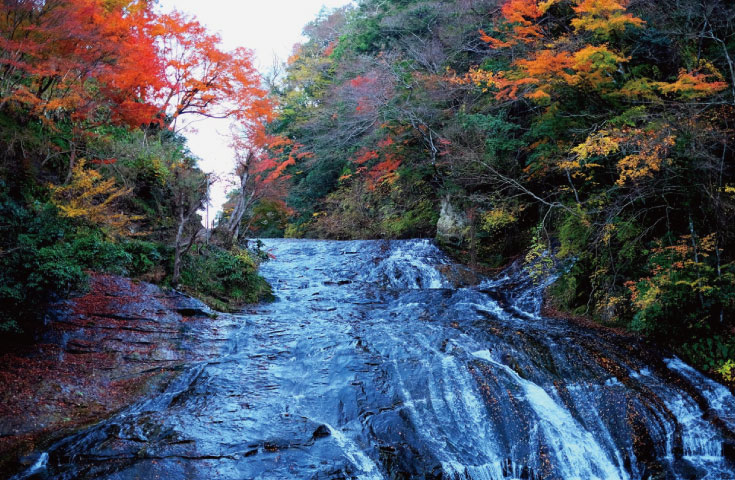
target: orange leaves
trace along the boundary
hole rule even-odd
[[[548,0],[539,2],[538,0],[508,0],[501,9],[503,19],[507,24],[506,28],[501,28],[507,39],[501,40],[490,35],[483,30],[480,30],[481,40],[495,48],[505,48],[517,45],[530,44],[545,40],[545,33],[541,26],[541,20],[552,5],[559,3],[559,0]],[[571,20],[571,25],[578,33],[589,32],[607,39],[611,33],[624,31],[627,27],[641,27],[646,24],[643,20],[626,12],[627,4],[626,0],[574,0],[573,10],[576,16]]]
[[[535,52],[530,57],[517,60],[513,65],[516,69],[496,73],[475,69],[469,72],[465,80],[482,87],[484,92],[491,88],[497,89],[496,99],[516,99],[520,91],[525,97],[538,102],[548,101],[551,97],[554,89],[560,86],[586,86],[595,89],[600,89],[610,82],[613,74],[627,59],[613,52],[604,46],[586,46],[575,52],[542,49]]]
[[[333,40],[335,41],[330,42],[325,49],[324,48],[323,55],[324,57],[328,57],[332,55],[332,54],[336,48],[339,42],[338,40]]]
[[[282,176],[286,168],[297,163],[294,156],[290,155],[287,159],[276,166],[267,176],[264,180],[265,184],[271,183]]]
[[[661,100],[659,95],[673,95],[684,100],[695,100],[711,96],[729,87],[721,73],[710,62],[702,61],[697,69],[690,71],[682,69],[674,82],[657,82],[645,77],[628,81],[620,91],[622,97],[651,100]]]
[[[221,49],[219,36],[207,33],[206,29],[198,22],[177,12],[158,17],[155,30],[157,35],[160,54],[163,59],[165,86],[158,94],[162,107],[173,120],[171,125],[176,125],[178,117],[187,114],[218,118],[232,118],[244,124],[255,121],[268,121],[273,119],[273,108],[260,85],[260,77],[253,64],[251,51],[241,48],[226,52]]]
[[[563,73],[565,69],[571,68],[574,64],[573,59],[570,53],[565,51],[557,52],[547,49],[538,51],[532,58],[518,60],[516,63],[523,71],[527,77],[536,78],[546,77]]]
[[[375,83],[375,78],[360,75],[354,78],[349,81],[349,83],[352,88],[369,88]]]
[[[662,128],[647,131],[637,130],[632,131],[633,136],[629,141],[629,149],[633,151],[620,160],[617,165],[620,175],[615,184],[621,186],[636,182],[642,179],[651,177],[660,170],[667,158],[670,147],[674,145],[676,137],[668,132],[667,128]]]
[[[532,22],[538,19],[543,15],[543,11],[539,7],[537,0],[508,0],[503,6],[501,10],[504,17],[509,23],[516,23],[525,26],[530,26]]]
[[[522,82],[527,84],[531,83],[540,85],[540,90],[544,97],[549,95],[548,90],[556,83],[577,86],[584,84],[593,88],[598,88],[602,85],[609,82],[612,74],[619,68],[619,64],[627,61],[627,59],[611,51],[605,46],[594,46],[588,45],[576,52],[544,50],[539,51],[532,58],[519,60],[515,63],[523,73]],[[535,96],[540,96],[537,90]],[[534,94],[528,96],[534,99]]]
[[[114,122],[131,125],[150,122],[156,110],[148,102],[147,96],[157,87],[158,58],[149,34],[150,11],[147,2],[124,0],[112,3],[101,0],[67,0],[40,4],[22,1],[2,4],[0,14],[5,21],[0,22],[0,64],[7,66],[0,73],[0,98],[3,104],[15,105],[45,119],[53,118],[63,113],[72,115],[78,120],[97,119],[102,111],[108,111]]]
[[[364,148],[359,151],[357,156],[351,161],[357,165],[361,165],[368,162],[379,158],[379,154],[377,151],[366,149],[368,148]]]
[[[611,83],[613,74],[619,69],[621,64],[626,63],[628,59],[610,50],[606,45],[598,46],[589,45],[574,53],[574,63],[573,68],[576,75],[566,78],[568,85],[575,85],[583,83],[595,89],[600,89],[606,85]]]
[[[500,40],[489,35],[483,30],[479,30],[481,40],[489,44],[494,48],[502,48],[511,47],[520,43],[530,43],[542,37],[541,29],[536,22],[543,14],[536,0],[510,0],[503,5],[501,10],[504,20],[509,24],[507,35],[510,38],[506,41]]]
[[[44,119],[54,119],[66,114],[78,121],[106,121],[135,127],[155,121],[162,111],[174,119],[186,113],[220,117],[232,117],[244,123],[263,118],[272,118],[273,108],[265,99],[258,74],[252,64],[252,53],[243,49],[225,53],[219,46],[219,37],[210,34],[197,22],[177,13],[158,15],[152,11],[152,2],[140,0],[64,0],[40,3],[27,0],[3,4],[0,8],[0,92],[0,105],[16,106]]]
[[[388,92],[390,88],[390,83],[383,72],[376,71],[372,71],[365,74],[357,76],[346,83],[343,90],[342,94],[350,103],[355,105],[354,112],[363,118],[375,115],[380,107],[384,105],[384,101],[388,96]]]
[[[393,184],[398,178],[397,169],[401,166],[401,161],[395,154],[387,154],[384,161],[377,164],[368,172],[368,176],[372,181],[370,184],[370,189],[374,189],[377,184],[384,183]]]
[[[727,88],[728,84],[724,80],[721,74],[711,64],[705,63],[692,73],[685,70],[681,70],[676,81],[668,84],[662,83],[658,84],[661,92],[665,94],[673,93],[685,99],[695,99],[710,96]]]
[[[506,21],[512,24],[513,39],[510,43],[518,42],[529,43],[541,37],[542,35],[540,27],[536,22],[543,14],[536,0],[510,0],[502,6],[502,13]]]
[[[397,145],[392,137],[388,136],[377,143],[379,150],[375,150],[364,147],[359,150],[351,160],[352,164],[360,166],[353,174],[344,175],[339,179],[341,182],[360,174],[365,174],[367,181],[368,190],[374,190],[377,185],[385,183],[391,184],[398,179],[398,169],[401,165],[401,161],[398,153],[401,147]],[[383,159],[371,167],[366,165],[382,158]]]
[[[511,40],[506,42],[490,36],[483,30],[479,30],[481,40],[486,43],[487,43],[493,48],[504,48],[511,47],[517,44],[516,40]]]

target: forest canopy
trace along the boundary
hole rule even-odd
[[[649,335],[668,344],[690,360],[732,379],[735,356],[735,257],[735,187],[733,123],[735,108],[735,6],[726,0],[630,0],[364,0],[353,6],[325,13],[305,28],[306,42],[297,46],[272,90],[280,115],[267,127],[270,133],[288,138],[303,152],[285,171],[290,175],[287,205],[294,215],[281,226],[286,235],[334,238],[397,238],[435,235],[463,259],[482,267],[499,267],[520,256],[532,260],[550,250],[565,272],[550,289],[550,307]]]
[[[117,273],[178,286],[200,295],[222,309],[242,301],[255,301],[268,292],[266,283],[256,275],[256,262],[248,252],[226,242],[216,247],[203,237],[199,211],[207,201],[212,177],[199,168],[180,131],[190,117],[228,118],[237,124],[239,142],[255,142],[264,122],[273,120],[273,107],[253,62],[253,53],[247,49],[223,50],[219,36],[209,33],[199,22],[178,12],[160,13],[146,0],[16,0],[3,2],[0,10],[0,301],[7,312],[0,324],[5,340],[36,332],[49,302],[85,288],[88,271]]]
[[[344,8],[324,12],[304,29],[305,39],[283,66],[262,77],[253,66],[253,52],[242,48],[229,51],[195,19],[178,12],[160,13],[146,0],[14,0],[0,5],[0,300],[13,313],[0,321],[2,331],[28,335],[40,326],[45,304],[83,289],[89,271],[114,272],[183,288],[224,309],[268,295],[268,286],[256,274],[259,252],[247,250],[247,239],[259,236],[319,237],[332,239],[434,237],[459,259],[487,272],[519,259],[539,270],[554,268],[563,273],[549,289],[547,310],[588,317],[657,339],[700,366],[732,381],[735,374],[735,188],[733,120],[735,111],[735,6],[727,0],[448,0],[362,0]],[[181,131],[196,118],[228,118],[236,125],[232,137],[238,183],[211,231],[203,231],[198,212],[207,201],[212,178],[198,167]]]

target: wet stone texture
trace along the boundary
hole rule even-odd
[[[183,368],[191,363],[217,357],[237,325],[238,319],[227,315],[215,315],[201,302],[175,292],[165,292],[156,286],[113,276],[95,275],[91,280],[89,293],[82,297],[62,302],[54,306],[49,313],[49,329],[39,344],[0,356],[0,477],[5,478],[9,472],[31,465],[38,460],[39,453],[33,451],[64,435],[109,416],[121,408],[132,403],[143,394],[152,394],[164,388]]]
[[[102,422],[38,450],[29,468],[15,478],[82,479],[259,479],[642,480],[663,479],[732,480],[735,476],[732,453],[735,436],[735,399],[730,391],[675,358],[658,352],[634,338],[542,315],[541,285],[531,282],[520,268],[511,269],[496,279],[470,278],[426,240],[346,242],[270,240],[265,243],[275,259],[263,266],[262,272],[273,285],[277,302],[257,306],[216,328],[220,320],[199,324],[183,319],[184,332],[145,313],[136,325],[158,339],[146,354],[161,365],[182,364],[178,377]],[[121,358],[135,358],[126,329],[113,351]],[[113,305],[104,311],[112,325],[135,312]],[[167,356],[199,351],[198,341],[213,348],[183,364]],[[108,335],[96,329],[80,340],[95,344]],[[76,315],[72,331],[85,330],[84,320]],[[158,342],[170,342],[177,347],[159,350]]]

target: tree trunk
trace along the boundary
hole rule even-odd
[[[240,166],[240,191],[237,202],[226,226],[229,237],[232,243],[236,244],[240,235],[242,219],[254,196],[254,191],[247,197],[246,192],[247,182],[249,178],[249,164],[253,154],[248,153],[245,159]]]
[[[175,287],[180,279],[182,250],[182,241],[186,219],[183,208],[180,209],[179,223],[175,240],[175,252],[173,274],[172,279],[172,283]]]
[[[66,178],[64,182],[65,185],[68,185],[72,179],[74,169],[76,165],[76,146],[73,140],[70,144],[70,152],[68,172]]]

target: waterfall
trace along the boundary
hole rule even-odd
[[[51,445],[24,477],[41,474],[50,479],[192,478],[375,479],[399,478],[469,480],[648,480],[653,478],[724,480],[735,479],[735,466],[725,458],[726,447],[735,437],[735,401],[730,391],[676,358],[658,358],[608,331],[604,336],[564,320],[544,317],[541,311],[543,289],[552,279],[534,283],[521,268],[510,269],[495,279],[482,279],[474,285],[457,286],[444,274],[457,267],[428,240],[338,242],[305,240],[266,240],[266,247],[277,259],[263,265],[262,272],[273,286],[277,301],[248,309],[222,358],[189,366],[165,391],[145,399],[100,424]]]

